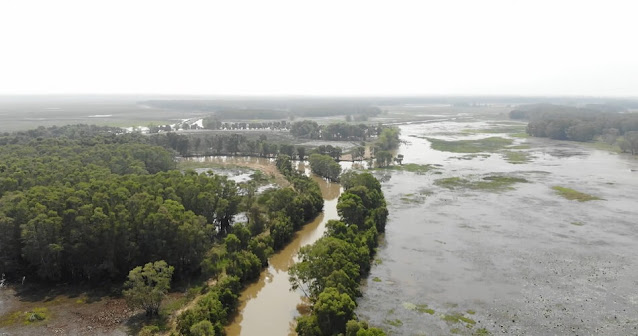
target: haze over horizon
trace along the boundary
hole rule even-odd
[[[396,2],[362,1],[309,3],[290,0],[262,1],[236,1],[229,3],[149,1],[92,3],[77,0],[45,1],[28,0],[0,3],[0,39],[4,46],[0,59],[0,95],[25,94],[142,94],[195,95],[362,96],[460,95],[587,96],[638,97],[638,47],[633,41],[633,17],[638,6],[630,1],[536,1],[532,2],[491,0],[478,2],[466,0],[439,2],[405,1]]]

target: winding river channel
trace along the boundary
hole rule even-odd
[[[261,274],[258,280],[245,288],[240,297],[239,313],[226,329],[227,335],[231,336],[242,335],[295,335],[295,317],[300,315],[299,310],[304,308],[303,296],[301,292],[290,290],[291,286],[288,277],[288,269],[296,262],[299,249],[303,246],[311,244],[321,238],[325,230],[325,225],[329,220],[338,219],[336,205],[343,188],[338,184],[329,182],[317,176],[311,176],[319,184],[324,201],[324,208],[322,213],[296,233],[293,239],[285,248],[278,252],[269,259],[269,265]],[[192,158],[188,160],[224,165],[231,167],[246,167],[268,171],[274,166],[271,160],[263,158],[245,157],[206,157],[204,158]],[[304,166],[300,163],[299,168],[304,171]],[[238,175],[234,179],[243,177]]]

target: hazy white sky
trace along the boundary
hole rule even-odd
[[[314,1],[292,0],[222,1],[54,0],[0,0],[0,94],[29,93],[147,93],[202,94],[313,94],[317,95],[416,94],[545,94],[638,96],[638,58],[637,25],[638,1],[489,0],[385,1]]]

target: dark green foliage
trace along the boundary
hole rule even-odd
[[[317,301],[313,307],[313,312],[317,317],[317,322],[321,331],[325,335],[333,335],[345,332],[346,323],[353,317],[356,305],[349,295],[344,293],[340,293],[336,288],[328,287],[320,294]]]
[[[11,143],[0,148],[0,227],[3,233],[0,238],[0,265],[7,275],[24,274],[33,275],[47,281],[101,281],[107,279],[122,279],[133,266],[161,259],[174,266],[180,277],[199,271],[204,254],[212,245],[217,232],[226,232],[238,210],[240,199],[235,183],[223,177],[201,175],[191,172],[169,171],[175,166],[170,151],[146,144],[148,137],[112,133],[113,129],[88,126],[70,126],[63,128],[50,128],[18,133],[0,138]]]
[[[138,266],[129,272],[128,279],[124,286],[129,289],[123,290],[123,294],[128,304],[134,308],[141,308],[145,310],[147,315],[158,315],[159,309],[162,300],[170,288],[170,284],[174,269],[173,267],[168,265],[165,261],[161,260],[153,263],[148,263],[142,267]]]
[[[313,154],[309,156],[309,161],[311,168],[312,172],[318,175],[330,179],[328,180],[337,181],[341,172],[341,166],[331,157],[327,155],[317,154]]]

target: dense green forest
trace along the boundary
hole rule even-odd
[[[0,229],[6,234],[0,235],[0,267],[10,277],[27,275],[51,282],[121,280],[131,268],[151,261],[163,259],[175,268],[177,277],[204,271],[214,271],[204,257],[212,246],[231,231],[234,216],[241,210],[247,211],[250,221],[246,229],[255,236],[264,230],[271,230],[272,247],[277,248],[283,245],[297,228],[317,214],[322,208],[322,199],[317,184],[303,176],[290,177],[293,187],[265,193],[256,201],[248,186],[238,185],[222,176],[199,174],[192,171],[184,173],[174,170],[173,154],[167,149],[147,143],[155,140],[145,136],[113,133],[111,128],[76,126],[2,135],[0,151]],[[259,263],[266,262],[263,252]]]

